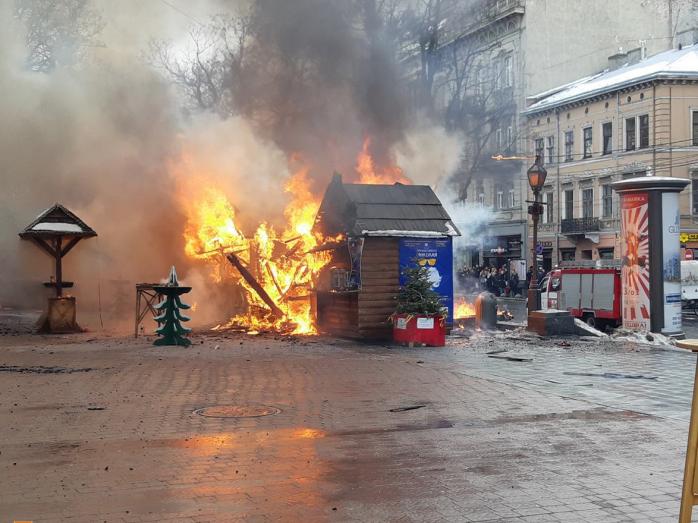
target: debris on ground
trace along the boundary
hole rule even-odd
[[[93,368],[76,368],[54,367],[38,366],[24,367],[9,365],[0,365],[0,372],[26,373],[45,374],[67,374],[79,372],[88,372],[94,370]]]
[[[592,336],[604,338],[609,336],[601,331],[589,325],[583,321],[578,318],[574,318],[575,328],[577,335],[584,336]]]
[[[426,405],[413,405],[411,406],[399,407],[388,410],[391,412],[403,412],[407,411],[420,409],[426,407]]]
[[[614,379],[639,379],[652,380],[656,380],[659,378],[656,376],[647,376],[639,374],[637,375],[617,373],[610,372],[600,373],[569,372],[563,372],[563,374],[568,375],[574,376],[595,377],[600,377]]]
[[[520,362],[528,362],[533,361],[533,358],[524,356],[515,356],[503,354],[493,354],[489,353],[488,356],[489,358],[500,359],[511,361]]]
[[[669,337],[659,333],[644,333],[631,331],[620,328],[614,332],[614,334],[610,337],[616,341],[623,341],[659,347],[675,347],[675,340]]]

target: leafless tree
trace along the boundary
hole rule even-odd
[[[410,25],[403,31],[413,42],[412,48],[408,47],[407,56],[419,56],[418,82],[416,102],[424,112],[443,124],[450,130],[460,132],[464,137],[460,169],[452,178],[461,199],[465,199],[472,180],[492,166],[491,154],[506,152],[516,140],[515,121],[516,107],[513,91],[504,78],[507,73],[503,68],[494,66],[501,51],[498,41],[482,42],[476,29],[487,24],[493,0],[454,1],[450,0],[420,0],[411,9],[403,23]],[[498,145],[495,139],[498,133],[501,139]],[[406,59],[402,62],[409,67],[410,60]],[[512,171],[518,166],[509,164]]]
[[[27,64],[32,71],[48,72],[59,66],[69,66],[78,63],[89,46],[101,45],[97,38],[104,26],[101,15],[91,4],[89,0],[16,0],[13,15],[26,26]]]
[[[194,27],[189,31],[187,44],[180,48],[175,49],[171,41],[152,41],[150,45],[150,56],[155,65],[159,67],[182,89],[189,104],[199,109],[212,110],[222,115],[229,115],[234,112],[235,98],[246,56],[246,51],[250,36],[250,17],[246,14],[241,13],[231,16],[215,16],[207,25]]]

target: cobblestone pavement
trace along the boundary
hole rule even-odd
[[[197,335],[191,348],[153,348],[146,339],[71,337],[0,336],[0,523],[14,520],[109,522],[172,521],[675,521],[678,509],[694,358],[689,354],[607,342],[544,341],[516,332],[505,335],[454,338],[446,349],[391,348],[324,339],[302,339],[224,335]],[[233,419],[201,417],[194,410],[213,405],[269,405],[282,410],[273,416]],[[490,358],[492,350],[506,350],[527,362]]]

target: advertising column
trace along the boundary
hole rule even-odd
[[[635,331],[662,333],[674,337],[682,337],[680,243],[681,239],[680,226],[679,193],[689,184],[688,180],[676,177],[645,176],[613,182],[613,188],[620,194],[621,226],[621,270],[623,327]]]
[[[622,264],[621,268],[622,294],[623,327],[631,330],[650,331],[649,264],[649,239],[648,192],[634,192],[621,195],[621,250]]]
[[[682,332],[681,301],[681,277],[680,254],[680,217],[678,203],[678,193],[664,192],[662,196],[662,216],[663,272],[664,325],[661,332],[665,334],[676,334]]]

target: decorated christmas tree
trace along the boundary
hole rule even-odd
[[[167,283],[154,287],[157,292],[165,296],[164,300],[154,307],[162,312],[154,319],[161,326],[155,331],[161,337],[155,341],[154,345],[164,346],[171,345],[189,346],[192,342],[183,335],[187,335],[192,330],[182,326],[181,322],[185,322],[191,319],[181,313],[179,309],[188,309],[191,307],[180,300],[180,295],[190,291],[192,287],[183,287],[179,285],[174,265],[172,267]]]
[[[403,275],[405,278],[405,284],[401,287],[397,297],[397,303],[396,312],[400,314],[427,315],[446,315],[446,308],[443,306],[441,297],[437,292],[433,290],[428,271],[424,266],[417,265],[417,266],[403,269]]]

